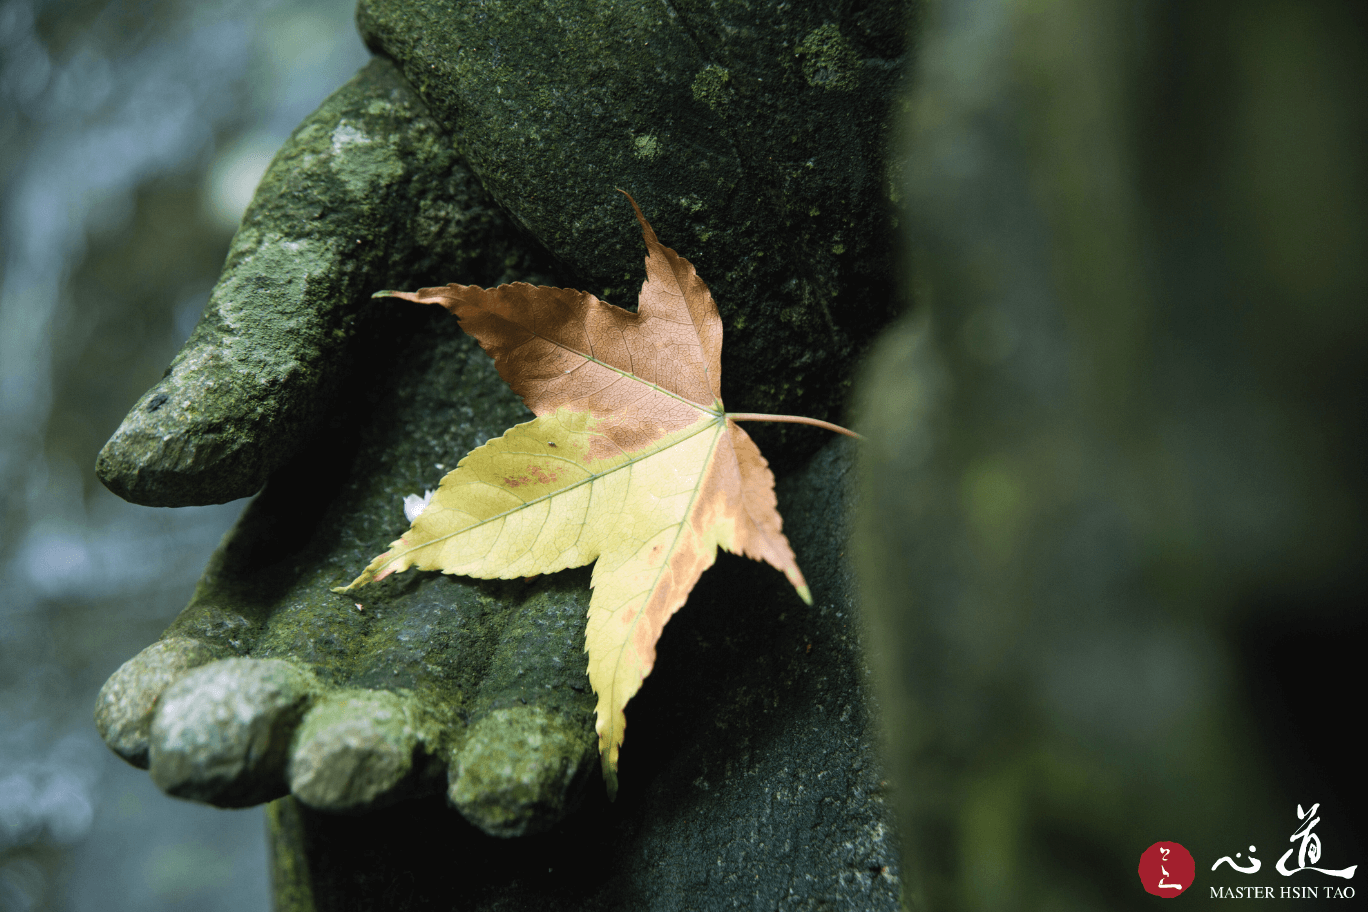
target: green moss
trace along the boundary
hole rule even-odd
[[[730,99],[732,93],[728,86],[730,74],[727,69],[715,64],[709,64],[698,71],[691,85],[692,94],[695,100],[707,104],[709,108],[715,111],[725,106]]]
[[[395,148],[385,137],[368,134],[363,125],[344,119],[331,131],[332,153],[329,163],[331,168],[341,179],[354,196],[360,198],[383,193],[388,186],[404,174],[404,166]]]
[[[797,47],[796,52],[802,59],[804,75],[809,85],[826,89],[848,91],[857,86],[860,60],[849,40],[842,36],[836,25],[827,23],[809,33]]]
[[[635,153],[638,157],[650,161],[655,159],[661,154],[660,143],[656,136],[651,134],[646,134],[634,137],[633,143],[635,148]]]
[[[305,836],[300,818],[300,808],[293,798],[287,797],[272,802],[265,807],[269,840],[269,856],[272,892],[272,907],[280,912],[316,912],[317,906],[314,899]]]
[[[486,832],[508,838],[542,829],[568,812],[574,801],[576,769],[591,767],[596,745],[586,725],[526,705],[495,711],[475,725],[462,749],[460,770],[448,793],[451,803]]]

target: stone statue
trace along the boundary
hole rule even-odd
[[[620,800],[609,808],[597,780],[591,697],[582,653],[588,570],[523,581],[480,581],[411,571],[349,597],[333,594],[405,527],[402,498],[431,488],[467,451],[528,416],[486,357],[445,312],[369,297],[378,289],[520,281],[585,288],[616,304],[631,304],[642,279],[640,235],[616,187],[633,193],[663,240],[697,265],[719,303],[725,327],[723,395],[736,408],[837,417],[858,355],[894,311],[892,225],[884,127],[904,63],[905,11],[901,4],[604,3],[585,0],[448,5],[429,0],[362,0],[357,21],[376,58],[302,123],[273,161],[240,227],[204,317],[161,381],[137,403],[99,456],[99,477],[126,500],[157,507],[224,502],[261,491],[213,557],[188,605],[163,636],[109,678],[95,714],[106,743],[170,794],[226,807],[272,804],[277,900],[283,908],[337,908],[357,895],[385,895],[402,869],[415,908],[457,887],[447,868],[413,866],[414,827],[463,846],[462,895],[521,895],[534,907],[565,884],[509,865],[517,844],[490,840],[433,802],[446,801],[483,835],[539,836],[520,851],[615,872],[560,897],[558,908],[674,908],[640,896],[688,882],[689,908],[730,907],[730,895],[802,895],[892,910],[899,888],[869,737],[843,535],[850,448],[807,429],[757,427],[756,437],[780,476],[780,509],[817,601],[809,610],[766,568],[722,559],[668,630],[655,675],[631,709]]]

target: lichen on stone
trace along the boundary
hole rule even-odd
[[[344,120],[331,132],[332,146],[331,167],[353,194],[359,197],[383,192],[387,186],[402,176],[405,170],[397,151],[381,137],[371,136],[352,122]]]
[[[657,137],[651,133],[634,137],[633,142],[636,156],[650,161],[656,159],[661,153],[660,143]]]
[[[802,59],[804,75],[809,85],[826,89],[847,91],[855,88],[858,80],[859,58],[849,40],[842,35],[835,24],[827,23],[811,31],[797,47],[796,52]]]
[[[691,88],[693,97],[715,111],[722,107],[730,100],[731,90],[727,87],[731,76],[728,70],[716,64],[709,64],[698,71],[692,83]]]

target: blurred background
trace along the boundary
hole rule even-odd
[[[1321,868],[1365,871],[1364,760],[1356,729],[1363,716],[1368,507],[1368,6],[1341,2],[1012,0],[936,0],[925,5],[912,98],[896,115],[903,134],[894,183],[902,194],[911,314],[882,338],[861,386],[863,504],[854,534],[867,620],[912,898],[936,910],[1151,908],[1136,874],[1140,854],[1157,841],[1180,842],[1197,860],[1188,906],[1212,903],[1211,888],[1263,887],[1283,901],[1281,888],[1346,886],[1327,874],[1275,870],[1315,803]]]
[[[369,58],[353,26],[353,0],[0,0],[0,910],[264,910],[269,906],[263,814],[259,809],[231,813],[169,799],[103,746],[91,722],[94,697],[108,674],[154,639],[187,601],[200,570],[243,504],[172,510],[133,506],[108,493],[92,474],[96,454],[133,402],[158,378],[196,322],[223,262],[229,239],[271,157],[295,125]]]

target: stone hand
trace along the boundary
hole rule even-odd
[[[569,283],[624,303],[641,283],[641,243],[613,187],[631,190],[659,230],[707,270],[729,338],[723,366],[723,397],[756,410],[836,417],[854,358],[893,309],[882,124],[899,68],[903,20],[897,3],[873,4],[841,31],[817,11],[796,15],[784,5],[691,10],[688,22],[632,3],[506,4],[509,16],[412,0],[363,0],[357,19],[377,58],[300,125],[272,164],[238,232],[204,317],[161,381],[138,402],[100,455],[97,470],[110,489],[134,502],[160,507],[223,502],[264,490],[214,557],[190,604],[161,639],[118,670],[101,694],[96,716],[107,743],[173,794],[233,807],[292,793],[311,808],[357,811],[442,788],[467,817],[488,832],[509,836],[548,826],[567,811],[593,764],[592,700],[581,652],[589,573],[581,570],[531,582],[479,582],[412,572],[363,590],[359,601],[332,594],[406,527],[401,498],[430,488],[470,449],[528,415],[452,319],[395,302],[371,302],[374,290],[462,282],[549,281],[548,250]],[[781,425],[755,434],[782,474],[822,439]]]
[[[366,301],[368,291],[410,281],[432,265],[419,251],[435,250],[444,266],[500,281],[480,264],[524,261],[497,230],[504,222],[439,137],[425,110],[387,63],[377,60],[305,122],[279,156],[241,230],[204,319],[162,382],[141,401],[100,457],[103,476],[114,489],[145,503],[204,502],[242,496],[273,476],[213,558],[188,606],[162,637],[114,673],[99,697],[96,722],[109,745],[171,794],[227,807],[248,806],[290,793],[317,810],[358,811],[441,790],[467,818],[490,834],[509,836],[547,827],[569,811],[596,767],[592,708],[582,651],[588,575],[582,571],[527,583],[470,581],[432,574],[409,574],[369,587],[357,599],[333,594],[407,525],[401,498],[431,488],[468,449],[527,415],[456,321],[413,305]],[[403,263],[411,274],[386,273],[387,263]],[[416,204],[403,221],[389,207]]]
[[[228,807],[251,805],[289,793],[316,810],[359,811],[442,790],[467,819],[491,834],[510,836],[548,827],[571,809],[586,782],[597,782],[593,710],[582,653],[589,580],[583,570],[527,582],[477,581],[420,572],[398,575],[348,597],[331,593],[406,526],[402,496],[435,486],[445,467],[486,435],[522,418],[522,408],[453,319],[437,320],[404,304],[370,335],[372,345],[340,392],[348,406],[275,475],[213,557],[189,605],[162,637],[112,675],[100,696],[96,719],[108,744],[170,794]]]

